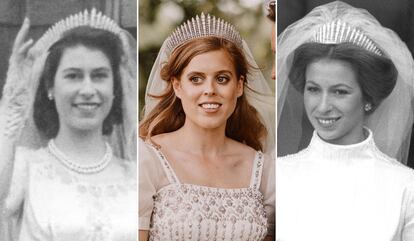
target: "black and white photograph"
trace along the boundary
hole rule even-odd
[[[356,1],[332,1],[295,0],[291,1],[279,1],[278,9],[277,64],[277,147],[276,170],[276,241],[350,241],[409,241],[414,240],[414,173],[412,169],[414,157],[410,151],[412,144],[414,76],[413,47],[414,11],[413,1],[390,1],[378,0]]]
[[[137,217],[138,209],[137,186],[137,40],[137,2],[129,0],[112,1],[102,0],[68,1],[60,0],[0,0],[0,51],[3,57],[0,63],[2,92],[0,106],[0,241],[50,241],[99,240],[118,241],[137,240]]]

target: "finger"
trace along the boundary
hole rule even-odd
[[[31,39],[27,41],[21,45],[17,52],[17,53],[21,55],[25,55],[27,54],[29,49],[33,44],[33,39]]]
[[[30,20],[26,17],[23,22],[22,26],[18,32],[13,46],[13,50],[16,50],[20,48],[20,47],[24,42],[28,34],[30,27]]]

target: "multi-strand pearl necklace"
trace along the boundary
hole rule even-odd
[[[106,146],[106,149],[105,153],[103,157],[99,162],[89,165],[83,165],[77,162],[71,160],[61,151],[57,148],[55,144],[53,139],[51,140],[50,140],[48,144],[48,148],[51,154],[57,158],[62,164],[71,170],[78,173],[83,174],[90,174],[97,173],[105,169],[111,160],[113,156],[112,150],[109,144],[105,142]]]

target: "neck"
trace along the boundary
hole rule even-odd
[[[225,135],[225,125],[217,128],[201,128],[191,123],[186,121],[183,127],[177,131],[177,137],[178,145],[182,147],[182,149],[190,153],[212,156],[210,155],[216,155],[222,152],[225,148],[226,140],[228,139]]]
[[[59,131],[55,139],[55,143],[57,147],[60,150],[71,159],[76,160],[81,160],[85,163],[94,163],[102,158],[105,152],[105,142],[102,134],[98,131],[88,131],[68,129],[63,127]]]

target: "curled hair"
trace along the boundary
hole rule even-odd
[[[36,92],[33,116],[35,124],[39,131],[48,139],[55,138],[59,130],[59,119],[57,110],[54,101],[48,99],[48,90],[54,86],[54,79],[63,54],[66,49],[78,46],[85,46],[86,48],[95,49],[103,52],[105,56],[109,59],[113,74],[113,91],[114,97],[111,109],[108,115],[103,122],[102,134],[108,135],[112,132],[114,124],[120,124],[122,121],[122,90],[120,73],[119,69],[122,53],[122,45],[118,36],[111,32],[104,30],[83,26],[72,29],[66,32],[64,36],[50,47],[43,71],[40,78],[39,86]]]
[[[303,93],[306,80],[306,69],[309,64],[318,60],[323,59],[341,60],[350,63],[357,76],[358,84],[362,92],[364,101],[371,103],[372,107],[371,112],[375,110],[379,105],[392,91],[396,83],[398,72],[392,61],[388,57],[378,55],[353,44],[348,43],[336,44],[304,43],[297,48],[294,53],[292,65],[289,74],[289,79],[293,86],[299,91]]]
[[[272,22],[276,22],[276,2],[275,0],[271,0],[271,2],[270,0],[266,7],[267,15],[266,15],[268,19],[272,21]]]
[[[247,88],[247,76],[250,66],[241,50],[233,43],[225,39],[217,37],[206,37],[204,38],[198,38],[187,42],[176,48],[171,54],[167,63],[162,67],[160,75],[163,80],[167,82],[167,86],[165,92],[158,96],[149,95],[160,100],[158,103],[148,115],[141,123],[139,129],[140,137],[146,139],[151,139],[151,137],[158,134],[171,132],[177,130],[183,126],[185,121],[185,114],[180,100],[175,94],[172,83],[173,78],[179,79],[184,69],[195,56],[205,53],[218,50],[223,50],[227,52],[235,68],[237,79],[244,77],[244,83]],[[227,120],[225,133],[227,137],[243,143],[257,150],[263,150],[260,140],[267,134],[265,126],[260,120],[256,109],[249,104],[244,94],[238,98],[235,109],[231,116]]]

